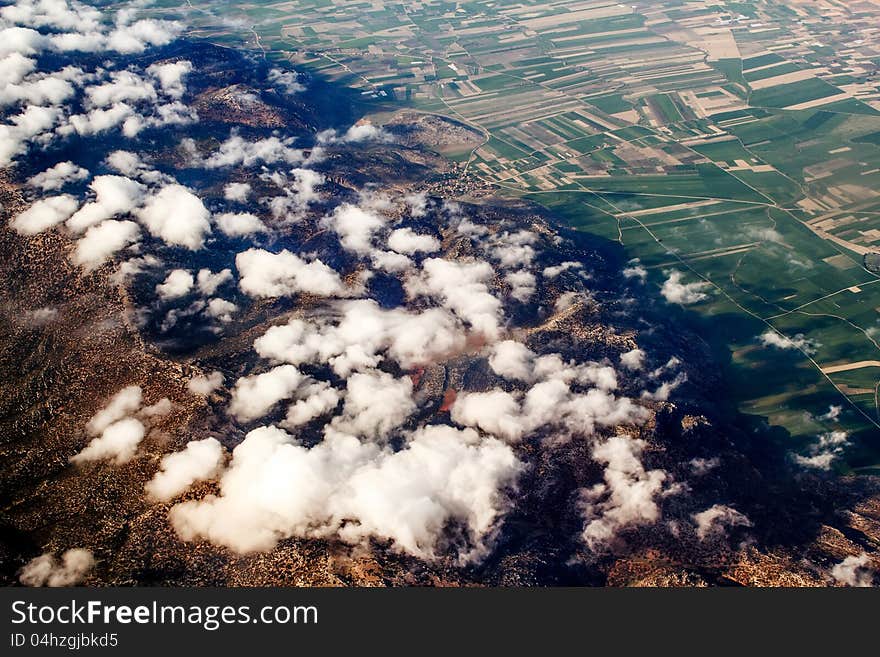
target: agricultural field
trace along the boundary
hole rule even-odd
[[[842,426],[853,437],[845,468],[876,468],[880,462],[880,284],[880,278],[863,266],[864,255],[880,251],[880,0],[793,0],[653,2],[561,1],[388,2],[311,0],[234,4],[216,0],[187,8],[171,2],[156,4],[165,16],[186,11],[191,24],[205,16],[203,36],[216,40],[245,39],[255,49],[352,85],[390,110],[404,106],[452,117],[478,130],[485,138],[474,150],[456,155],[464,176],[474,176],[505,194],[528,198],[552,208],[570,225],[620,243],[647,273],[646,284],[660,289],[674,271],[699,288],[699,298],[675,311],[701,329],[722,357],[731,393],[741,410],[789,432],[796,443]],[[226,28],[218,31],[216,15],[223,13]]]

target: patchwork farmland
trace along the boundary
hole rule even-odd
[[[448,154],[462,163],[462,175],[473,176],[507,194],[528,198],[552,208],[572,226],[620,242],[647,273],[646,284],[661,287],[673,270],[683,274],[682,282],[702,284],[703,297],[680,312],[703,325],[721,353],[727,353],[730,389],[742,410],[784,428],[798,441],[841,426],[857,438],[848,456],[849,468],[880,468],[880,424],[880,277],[864,266],[864,256],[880,251],[880,0],[832,0],[686,1],[614,3],[602,1],[344,2],[293,0],[252,4],[204,3],[188,15],[191,22],[207,12],[224,12],[229,28],[218,32],[216,19],[205,20],[204,36],[219,41],[245,38],[268,57],[283,58],[351,85],[390,111],[403,106],[456,118],[484,135],[478,147]],[[178,4],[168,2],[164,14],[179,12]]]

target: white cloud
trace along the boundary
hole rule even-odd
[[[440,241],[433,236],[429,235],[415,233],[411,228],[401,228],[393,231],[389,236],[387,243],[389,248],[399,253],[410,255],[420,252],[428,253],[435,252],[440,249]]]
[[[521,467],[510,448],[493,439],[483,439],[474,431],[434,425],[413,433],[405,447],[397,453],[334,431],[313,448],[306,448],[282,430],[270,426],[253,430],[234,451],[232,462],[220,481],[221,495],[176,505],[169,515],[178,534],[186,541],[202,537],[240,552],[271,549],[282,537],[336,537],[349,544],[363,544],[372,537],[390,542],[393,549],[430,560],[447,546],[444,530],[451,520],[458,521],[465,530],[469,545],[458,554],[461,561],[475,560],[484,556],[509,503],[503,491],[513,483]]]
[[[130,119],[133,120],[124,131],[125,136],[134,137],[140,129],[140,125],[137,119],[134,119],[135,111],[128,103],[118,102],[107,108],[95,108],[83,114],[76,114],[69,117],[69,129],[59,130],[63,135],[71,130],[82,136],[88,136],[102,133],[116,127]]]
[[[332,425],[334,429],[354,435],[364,436],[373,440],[385,439],[390,432],[403,424],[416,409],[416,405],[412,397],[412,382],[409,377],[395,378],[388,373],[375,371],[353,373],[347,380],[347,386],[342,414],[333,419]]]
[[[143,19],[132,22],[124,21],[118,21],[116,27],[107,35],[107,48],[126,54],[143,52],[148,46],[160,46],[167,45],[183,31],[183,27],[180,23],[169,21],[149,19]]]
[[[94,567],[95,561],[91,551],[81,548],[74,548],[62,553],[60,564],[50,552],[30,560],[21,570],[19,580],[24,586],[37,587],[45,586],[52,587],[67,587],[74,586],[82,582],[90,570]]]
[[[110,425],[102,432],[100,436],[95,438],[80,452],[69,459],[73,463],[80,463],[101,460],[111,460],[117,465],[125,463],[133,457],[139,444],[145,435],[145,427],[140,421],[134,418],[125,418]]]
[[[807,338],[801,333],[796,334],[793,338],[789,338],[770,328],[769,328],[757,338],[764,347],[772,347],[783,350],[801,350],[809,355],[815,353],[818,344],[814,341]]]
[[[404,285],[410,297],[427,296],[438,298],[445,307],[451,310],[459,317],[470,324],[474,330],[493,340],[498,338],[501,306],[500,301],[489,292],[488,283],[494,278],[495,272],[487,262],[455,262],[437,258],[430,258],[423,263],[422,271],[409,277]]]
[[[536,354],[523,344],[512,340],[507,340],[496,343],[493,347],[489,360],[490,366],[495,373],[507,379],[530,382],[533,378],[533,364]]]
[[[225,450],[219,441],[212,437],[189,442],[184,450],[164,456],[160,464],[160,470],[146,485],[145,490],[150,497],[161,502],[169,501],[189,489],[194,483],[212,479],[221,472],[225,454]]]
[[[387,142],[392,141],[392,135],[382,128],[369,123],[360,123],[349,127],[343,135],[339,136],[336,130],[331,129],[323,131],[317,135],[319,143],[330,144],[339,142],[345,143]]]
[[[27,152],[27,143],[53,127],[61,116],[58,108],[28,105],[23,111],[9,118],[10,123],[0,125],[0,166],[8,166],[17,155]],[[0,43],[2,43],[2,33],[0,33]]]
[[[110,81],[86,87],[85,94],[92,107],[103,108],[123,102],[136,103],[142,101],[156,101],[157,97],[156,91],[153,85],[139,75],[131,71],[125,70],[110,73]]]
[[[692,515],[696,528],[697,537],[702,540],[715,536],[726,536],[726,528],[736,526],[751,527],[752,523],[745,515],[733,508],[725,505],[717,504],[701,512]]]
[[[141,231],[133,221],[124,221],[106,220],[95,226],[90,227],[83,238],[79,239],[76,243],[76,249],[72,257],[74,263],[82,266],[88,271],[98,267],[120,250],[137,241]]]
[[[18,103],[27,103],[35,105],[60,105],[73,96],[75,92],[73,85],[67,80],[60,76],[42,74],[30,75],[27,80],[14,82],[0,83],[0,106],[12,105]],[[25,58],[10,63],[14,69],[5,75],[12,79],[17,78],[22,62],[33,62]],[[21,56],[16,53],[1,61],[0,65],[6,64],[10,59]]]
[[[232,391],[232,398],[229,405],[229,412],[242,422],[249,422],[265,416],[278,402],[291,398],[305,378],[294,365],[281,365],[261,374],[238,378]]]
[[[225,378],[221,371],[214,371],[206,376],[193,376],[187,383],[187,387],[189,391],[195,394],[207,397],[223,385]]]
[[[261,139],[254,142],[249,142],[239,135],[234,134],[219,146],[221,147],[203,163],[208,168],[217,168],[241,165],[245,167],[252,167],[259,163],[268,164],[283,162],[293,165],[302,163],[305,158],[304,153],[299,149],[293,148],[294,138],[280,139],[274,136]]]
[[[306,88],[299,80],[298,74],[294,71],[283,71],[274,67],[267,73],[267,78],[270,83],[284,94],[291,95],[304,91]]]
[[[708,298],[708,297],[702,290],[706,289],[710,284],[700,281],[685,284],[681,282],[683,277],[682,272],[673,270],[667,273],[668,277],[661,288],[661,295],[670,303],[682,305],[689,305],[699,302]]]
[[[322,220],[322,225],[336,232],[340,237],[340,243],[345,249],[364,256],[372,251],[372,236],[385,225],[385,219],[374,213],[348,203],[344,203],[335,209],[333,213]]]
[[[190,293],[194,285],[194,279],[192,275],[189,271],[181,269],[175,269],[169,273],[164,282],[156,286],[156,292],[161,300],[167,300],[177,299]]]
[[[84,180],[88,178],[90,174],[88,170],[77,165],[70,161],[60,162],[46,170],[29,178],[27,182],[30,186],[42,189],[44,191],[55,191],[60,189],[70,183]]]
[[[589,547],[594,548],[610,541],[621,528],[655,523],[660,517],[660,510],[656,498],[675,490],[665,486],[669,475],[661,469],[646,470],[640,458],[646,446],[644,441],[619,434],[593,447],[592,457],[605,465],[604,482],[582,491],[582,497],[586,522],[582,536]]]
[[[664,382],[655,391],[643,391],[641,395],[642,399],[653,401],[659,401],[663,402],[668,401],[672,392],[687,380],[687,375],[683,372],[679,372],[672,380]]]
[[[622,272],[625,278],[637,278],[643,281],[647,278],[647,269],[642,265],[640,263],[638,259],[630,260],[628,267],[624,268]]]
[[[146,190],[144,186],[137,182],[126,177],[114,175],[97,176],[88,186],[95,194],[95,200],[84,204],[67,222],[68,228],[75,232],[80,232],[105,220],[120,214],[131,213],[142,201]]]
[[[186,89],[184,82],[185,77],[192,71],[193,66],[191,62],[186,60],[182,60],[174,62],[152,64],[145,70],[158,80],[164,92],[169,96],[176,99],[181,99]]]
[[[23,235],[34,235],[65,221],[75,212],[78,206],[78,202],[72,195],[66,195],[54,196],[39,200],[32,204],[28,209],[17,215],[11,223],[12,227],[19,233]]]
[[[869,587],[873,586],[875,572],[871,558],[864,552],[857,556],[849,555],[840,563],[835,565],[831,570],[831,576],[836,582],[853,587]]]
[[[584,266],[581,263],[573,261],[565,261],[556,266],[551,266],[544,268],[542,275],[547,279],[553,279],[557,277],[562,273],[569,270],[580,269]]]
[[[142,390],[137,384],[123,388],[115,395],[106,406],[93,416],[85,427],[89,435],[99,435],[111,424],[133,413],[141,406],[142,398]]]
[[[210,296],[214,294],[220,286],[229,281],[233,280],[233,276],[230,269],[224,269],[215,273],[209,269],[204,268],[199,270],[197,277],[198,288],[200,293],[206,296]]]
[[[523,270],[510,272],[505,275],[505,281],[511,288],[510,293],[511,297],[523,303],[527,302],[536,294],[536,279],[533,273]]]
[[[339,274],[318,259],[307,261],[284,249],[277,254],[259,249],[250,249],[236,255],[236,266],[240,275],[239,286],[244,293],[256,297],[275,297],[288,296],[299,293],[306,293],[324,296],[343,295],[347,292]]]
[[[225,234],[231,237],[239,237],[269,231],[260,218],[251,213],[246,212],[244,213],[223,213],[216,216],[216,222],[220,230]]]
[[[533,245],[539,240],[535,233],[525,230],[520,230],[515,232],[504,231],[491,236],[489,241],[491,256],[500,263],[502,268],[514,268],[527,267],[531,265],[536,253]]]
[[[622,366],[631,371],[638,371],[643,369],[646,355],[642,349],[636,348],[620,354],[620,361]]]
[[[222,322],[228,322],[232,321],[232,315],[239,309],[236,305],[230,301],[220,298],[214,298],[209,300],[205,311],[208,316],[217,319]]]
[[[34,71],[36,67],[36,63],[34,59],[29,58],[18,52],[13,52],[0,59],[0,87],[6,87],[10,85],[15,85],[23,81],[26,76]]]
[[[261,356],[280,362],[299,364],[312,362],[329,364],[339,376],[347,376],[353,371],[368,369],[377,366],[386,354],[404,368],[412,368],[452,354],[464,348],[466,340],[463,326],[449,313],[440,309],[431,309],[421,312],[414,312],[399,308],[383,310],[373,299],[337,302],[326,316],[307,322],[296,318],[286,325],[272,327],[254,343],[254,348]]]
[[[185,187],[178,184],[165,185],[157,194],[149,198],[143,208],[137,211],[138,216],[152,235],[160,238],[169,245],[183,246],[191,250],[197,250],[203,247],[206,234],[211,233],[210,214],[200,199]]]
[[[225,185],[224,190],[224,198],[229,201],[244,202],[246,201],[251,191],[251,184],[244,182],[232,182]]]
[[[331,387],[325,381],[303,386],[300,397],[294,404],[290,405],[285,419],[281,424],[283,428],[291,429],[306,423],[335,409],[342,397],[339,391]]]
[[[847,431],[837,430],[819,435],[816,443],[809,447],[809,457],[798,454],[793,455],[795,462],[804,467],[822,470],[830,470],[835,460],[839,458],[849,444]]]
[[[476,427],[488,433],[512,442],[520,440],[527,427],[520,414],[520,409],[518,401],[512,394],[497,389],[489,392],[475,392],[459,395],[451,409],[451,417],[454,422],[463,426]]]
[[[413,261],[408,257],[404,255],[390,251],[373,251],[370,256],[373,267],[376,269],[393,273],[403,272],[409,270],[413,265]]]

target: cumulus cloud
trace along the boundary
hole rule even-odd
[[[95,562],[92,552],[82,548],[74,548],[63,553],[59,563],[51,553],[44,554],[29,561],[20,571],[19,580],[23,585],[33,587],[65,587],[74,586],[82,582],[93,567]]]
[[[660,509],[657,503],[657,498],[676,490],[666,485],[669,475],[661,469],[646,470],[641,460],[641,456],[646,446],[644,441],[619,434],[593,447],[592,457],[605,465],[604,482],[582,491],[582,500],[586,522],[582,537],[589,547],[593,548],[609,542],[621,528],[655,523],[660,517]]]
[[[173,525],[184,541],[202,537],[240,552],[270,549],[284,537],[337,537],[348,544],[363,544],[371,538],[389,542],[393,549],[430,560],[445,546],[445,528],[452,520],[464,526],[469,545],[458,554],[462,562],[483,557],[509,502],[504,492],[513,482],[522,467],[511,450],[500,441],[480,437],[475,431],[433,425],[414,432],[399,452],[338,432],[331,432],[324,441],[308,449],[282,430],[271,426],[253,430],[235,450],[229,467],[220,479],[220,495],[176,505],[169,514]]]
[[[204,268],[199,270],[196,278],[199,292],[204,295],[209,296],[213,295],[217,290],[221,286],[225,283],[232,280],[233,276],[231,270],[227,268],[217,272],[212,272],[210,269]]]
[[[228,236],[233,237],[240,237],[260,233],[268,232],[267,228],[259,217],[249,212],[243,213],[222,213],[215,216],[217,225],[222,232]]]
[[[272,327],[254,343],[255,351],[265,358],[297,365],[305,363],[328,363],[339,376],[348,376],[351,372],[375,367],[382,361],[386,354],[403,367],[408,369],[454,353],[463,348],[466,342],[464,327],[451,314],[440,309],[428,309],[422,312],[413,312],[402,308],[382,309],[373,299],[336,302],[328,315],[307,320],[295,319],[284,325]]]
[[[125,418],[110,425],[102,432],[100,436],[95,438],[80,452],[72,457],[70,461],[78,464],[91,461],[104,460],[110,460],[117,465],[125,463],[133,457],[139,444],[145,435],[145,427],[140,421],[134,418]]]
[[[61,114],[59,108],[28,105],[18,114],[11,116],[8,123],[0,125],[0,166],[8,166],[16,156],[26,152],[29,142],[51,129],[57,122]],[[2,43],[2,36],[0,36],[0,43]]]
[[[46,191],[57,191],[69,184],[87,179],[90,174],[88,170],[69,161],[60,162],[46,170],[31,177],[27,182],[30,186]]]
[[[627,278],[636,278],[643,281],[647,278],[647,269],[642,265],[640,263],[638,259],[635,259],[630,261],[627,267],[623,269],[622,274]]]
[[[80,232],[103,221],[119,214],[130,213],[140,204],[146,191],[144,186],[137,182],[126,177],[113,175],[98,176],[88,185],[95,194],[95,200],[84,204],[67,222],[68,228],[75,232]]]
[[[205,376],[193,376],[187,383],[187,387],[189,391],[195,394],[207,397],[223,385],[225,378],[221,371],[214,371]]]
[[[388,373],[375,371],[353,373],[347,380],[347,386],[342,414],[334,418],[332,425],[335,429],[354,435],[364,436],[374,440],[387,437],[390,432],[403,424],[417,407],[412,397],[412,382],[409,376],[397,379]]]
[[[283,71],[274,67],[268,72],[267,77],[268,81],[277,89],[286,95],[292,95],[304,91],[306,87],[299,80],[298,74],[294,71]]]
[[[126,54],[143,52],[148,46],[163,46],[168,44],[182,32],[183,26],[178,22],[150,19],[143,19],[132,21],[133,16],[126,12],[118,12],[116,26],[107,35],[106,44],[107,48]]]
[[[639,424],[646,419],[648,412],[628,398],[617,398],[606,390],[617,384],[611,368],[589,365],[570,368],[563,367],[550,372],[539,372],[533,376],[540,380],[524,394],[506,392],[499,389],[487,392],[465,392],[458,395],[451,409],[453,421],[464,426],[472,426],[507,440],[515,441],[541,428],[554,427],[557,440],[574,435],[591,436],[597,428],[625,424]],[[575,380],[582,384],[600,385],[583,393],[572,391],[570,383]],[[544,356],[537,360],[538,369],[548,357]]]
[[[249,422],[265,416],[280,401],[291,398],[305,378],[295,366],[287,364],[276,367],[264,373],[240,378],[236,381],[229,406],[229,412],[242,422]]]
[[[214,298],[209,300],[205,310],[206,316],[217,319],[222,322],[226,323],[232,321],[232,315],[239,309],[235,304],[227,300],[220,298]]]
[[[290,405],[285,419],[280,425],[285,428],[291,429],[307,423],[336,409],[342,396],[340,392],[325,382],[317,382],[303,387],[301,391],[301,399]]]
[[[211,232],[210,213],[199,198],[184,186],[177,184],[171,184],[163,187],[155,194],[149,197],[143,208],[139,209],[136,214],[150,233],[170,245],[184,246],[192,251],[202,248],[206,235]]]
[[[399,253],[410,255],[420,252],[427,253],[436,252],[440,247],[440,243],[438,239],[433,236],[429,235],[415,233],[411,228],[403,228],[392,231],[388,238],[387,243],[389,248]]]
[[[689,305],[699,302],[709,297],[702,291],[710,285],[705,282],[682,283],[683,274],[675,269],[667,273],[667,278],[661,289],[661,295],[670,303],[682,305]]]
[[[536,277],[530,272],[523,270],[512,272],[508,272],[505,276],[505,281],[510,287],[510,296],[518,301],[525,303],[529,301],[534,295],[536,291]]]
[[[498,337],[500,330],[500,316],[501,302],[489,292],[488,283],[494,278],[495,272],[488,262],[463,262],[451,261],[438,258],[430,258],[424,262],[421,271],[407,278],[405,286],[410,297],[427,296],[439,299],[442,305],[470,324],[473,329],[494,340]]]
[[[224,197],[226,200],[238,202],[246,202],[251,191],[251,184],[244,182],[230,182],[224,186]]]
[[[337,131],[332,129],[326,130],[318,134],[318,142],[326,144],[341,143],[389,142],[393,139],[392,135],[382,128],[369,123],[360,123],[354,125],[349,128],[340,136]]]
[[[716,504],[701,512],[692,515],[695,524],[697,537],[702,541],[714,536],[726,536],[728,528],[738,526],[751,527],[752,523],[744,514],[727,505]]]
[[[546,267],[543,269],[542,274],[547,280],[557,278],[563,272],[576,269],[580,269],[583,267],[582,263],[571,261],[567,261],[559,264],[560,265]]]
[[[486,432],[509,441],[518,441],[526,430],[527,426],[520,414],[520,407],[516,398],[510,393],[498,389],[487,392],[474,392],[458,396],[451,410],[451,418],[456,423],[465,426],[476,427]]]
[[[128,70],[111,72],[109,81],[86,87],[85,94],[91,106],[102,108],[124,102],[135,103],[149,100],[154,102],[157,98],[156,90],[153,85],[138,74]]]
[[[643,349],[635,348],[620,355],[620,361],[622,366],[631,371],[640,371],[644,366],[644,362],[646,355]]]
[[[146,485],[145,490],[150,497],[161,502],[169,501],[189,489],[194,483],[211,479],[218,475],[222,468],[225,456],[225,449],[214,437],[189,442],[184,450],[164,456],[160,464],[160,470]]]
[[[263,201],[267,203],[274,218],[287,222],[295,222],[299,221],[310,204],[322,198],[316,189],[326,181],[322,174],[311,169],[301,168],[290,169],[290,177],[277,171],[264,177],[278,186],[282,194]],[[314,150],[312,158],[316,155]]]
[[[179,60],[181,61],[154,64],[148,67],[146,71],[158,80],[164,93],[173,98],[177,99],[181,99],[186,89],[184,82],[185,77],[191,72],[193,67],[191,62],[187,60]]]
[[[372,249],[372,236],[385,225],[385,219],[375,213],[350,204],[344,203],[335,209],[333,213],[322,220],[322,225],[336,232],[340,237],[340,244],[346,249],[360,255],[368,254]]]
[[[156,292],[161,300],[172,300],[186,295],[192,290],[195,281],[191,273],[188,271],[180,269],[175,269],[169,273],[164,282],[156,286]]]
[[[11,223],[12,227],[21,235],[34,235],[65,221],[75,212],[78,206],[78,202],[72,195],[64,195],[48,197],[35,202],[26,210],[15,217]]]
[[[397,273],[409,270],[413,265],[413,261],[408,257],[404,255],[390,251],[375,251],[370,255],[373,268],[392,273]]]
[[[221,144],[218,150],[205,160],[204,166],[208,168],[218,168],[236,166],[252,167],[258,164],[271,164],[282,162],[293,165],[302,163],[305,159],[303,151],[293,147],[294,139],[290,138],[283,139],[273,136],[249,142],[238,134],[234,134]]]
[[[789,338],[770,328],[769,328],[757,338],[763,346],[784,350],[799,350],[809,354],[815,353],[817,344],[800,333],[796,334],[793,338]]]
[[[852,555],[848,556],[840,563],[835,565],[831,570],[831,576],[836,582],[853,587],[869,587],[873,586],[875,573],[871,559],[865,552],[857,556]]]
[[[847,431],[837,430],[821,434],[818,438],[817,442],[810,446],[808,455],[795,454],[793,457],[796,463],[804,467],[809,468],[828,471],[836,460],[841,456],[849,444]]]
[[[141,406],[142,398],[142,389],[135,384],[122,389],[112,398],[108,404],[91,418],[86,426],[86,431],[91,435],[99,435],[109,426],[115,422],[135,412]]]
[[[318,259],[307,261],[285,249],[278,253],[253,248],[236,255],[236,266],[240,275],[239,286],[244,293],[254,297],[277,297],[288,296],[299,293],[306,293],[324,296],[344,295],[347,291],[337,272]]]
[[[534,361],[537,355],[524,344],[511,340],[504,340],[493,345],[489,361],[490,366],[495,373],[507,379],[518,380],[529,382],[534,378]]]
[[[77,241],[75,251],[72,257],[74,263],[82,266],[88,271],[100,266],[116,253],[132,243],[136,242],[140,234],[137,224],[131,221],[106,220],[95,226],[90,227],[83,238]]]

